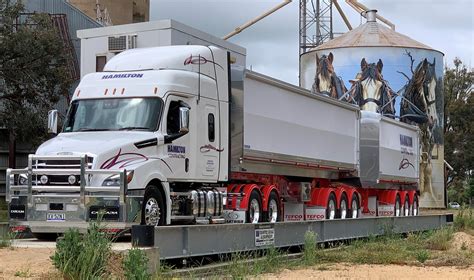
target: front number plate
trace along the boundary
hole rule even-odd
[[[65,213],[47,213],[47,221],[65,221]]]

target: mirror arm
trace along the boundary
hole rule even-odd
[[[187,134],[189,132],[180,132],[182,133],[178,133],[169,135],[165,135],[164,138],[164,142],[165,144],[169,144],[173,142],[175,140]]]

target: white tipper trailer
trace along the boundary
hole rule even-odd
[[[182,45],[127,50],[115,56],[106,64],[104,71],[85,75],[75,91],[61,133],[40,146],[34,155],[30,155],[27,169],[7,169],[7,200],[9,205],[10,225],[16,231],[30,230],[37,235],[62,232],[71,227],[86,230],[89,221],[102,217],[111,232],[126,230],[135,224],[164,225],[175,223],[247,223],[355,218],[366,215],[405,216],[418,214],[418,168],[419,151],[418,128],[369,112],[365,112],[353,105],[327,97],[312,94],[307,90],[245,69],[240,65],[233,65],[234,60],[228,50],[212,46]],[[57,132],[58,111],[51,111],[48,119],[50,131]]]

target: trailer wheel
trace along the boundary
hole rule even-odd
[[[410,214],[410,207],[408,194],[405,198],[404,207],[404,216],[409,216]]]
[[[401,216],[402,211],[401,210],[401,200],[399,194],[397,194],[395,203],[394,208],[394,216],[398,217]]]
[[[419,210],[418,197],[419,196],[415,195],[413,200],[412,211],[412,216],[418,216],[419,214]]]
[[[355,193],[352,195],[351,204],[351,218],[358,218],[359,216],[359,207],[360,209],[359,203],[359,199],[357,193]]]
[[[326,219],[330,219],[331,220],[335,218],[336,214],[336,197],[334,193],[331,193],[329,196],[327,204],[326,213]]]
[[[272,191],[269,196],[266,217],[265,221],[273,223],[281,220],[281,208],[278,196],[274,191]]]
[[[346,219],[348,216],[348,200],[346,194],[343,194],[340,201],[339,214],[339,218],[342,219]]]
[[[142,219],[141,223],[145,225],[160,226],[165,224],[165,213],[164,208],[165,210],[163,199],[160,192],[153,186],[149,186],[145,193],[144,200],[142,207]]]
[[[247,212],[246,214],[248,223],[257,223],[261,221],[262,206],[260,194],[255,190],[253,190],[250,195]]]

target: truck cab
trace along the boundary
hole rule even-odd
[[[81,81],[74,93],[63,127],[57,136],[42,144],[34,155],[30,155],[28,169],[8,171],[8,188],[7,199],[10,203],[10,213],[16,209],[16,215],[11,216],[12,224],[22,229],[30,228],[33,233],[57,232],[65,230],[72,225],[85,229],[88,221],[102,215],[108,227],[118,230],[128,228],[135,223],[162,225],[171,223],[172,218],[207,216],[198,209],[182,207],[190,201],[181,197],[195,196],[198,202],[200,196],[210,197],[221,204],[215,206],[211,216],[220,217],[222,210],[222,193],[216,190],[190,192],[189,185],[208,185],[228,180],[229,172],[228,160],[229,142],[228,124],[229,120],[228,53],[216,47],[196,46],[170,46],[126,51],[116,56],[105,65],[104,72],[87,74]],[[53,132],[57,129],[57,112],[52,111],[49,116],[50,128]],[[174,207],[170,197],[183,201]],[[179,187],[187,185],[186,192]]]

